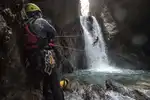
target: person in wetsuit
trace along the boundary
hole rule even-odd
[[[53,40],[55,37],[56,30],[55,29],[47,20],[42,17],[42,12],[40,8],[36,5],[32,3],[29,3],[25,5],[25,10],[28,18],[29,19],[25,21],[25,32],[24,36],[25,58],[27,59],[28,63],[26,69],[27,67],[27,77],[29,86],[35,90],[41,90],[41,82],[43,82],[43,94],[44,100],[64,100],[63,91],[61,90],[58,78],[56,67],[52,68],[52,70],[49,74],[44,72],[45,64],[45,62],[43,50],[48,49],[52,50],[55,48],[49,46],[49,42]],[[55,59],[53,59],[55,57],[52,57],[53,61],[52,59],[52,63],[55,63]],[[50,91],[52,92],[49,92]],[[50,96],[51,95],[53,96]]]

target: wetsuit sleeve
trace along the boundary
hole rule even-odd
[[[56,31],[54,27],[45,20],[44,22],[43,20],[44,25],[44,29],[47,33],[47,37],[50,39],[53,39],[55,37]]]
[[[53,39],[55,36],[56,31],[54,27],[50,24],[49,25],[48,21],[42,18],[40,18],[36,19],[33,23],[34,24],[30,24],[31,28],[31,29],[35,34],[38,38],[38,42],[37,43],[40,48],[44,48],[42,47],[47,46],[51,39]]]
[[[47,20],[46,22],[46,20],[42,18],[38,18],[34,23],[33,26],[34,29],[32,30],[35,30],[36,35],[42,38],[46,38],[53,39],[55,36],[56,31],[54,27],[50,24],[49,24]]]

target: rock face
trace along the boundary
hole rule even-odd
[[[108,5],[108,9],[109,8],[112,15],[118,25],[118,27],[125,41],[124,42],[132,45],[131,42],[134,35],[139,34],[147,34],[147,29],[148,31],[147,27],[149,26],[149,22],[148,20],[150,19],[148,19],[150,15],[149,14],[147,11],[147,10],[149,7],[149,2],[148,0],[144,0],[144,1],[139,0],[135,2],[136,1],[123,1],[125,0],[117,1],[113,1],[109,0],[105,3]],[[145,20],[148,23],[146,24],[145,25]]]
[[[85,44],[84,43],[84,38],[82,29],[80,23],[80,19],[78,18],[76,18],[73,22],[67,25],[62,29],[63,31],[63,33],[59,35],[64,36],[73,36],[70,38],[63,38],[59,40],[61,41],[59,41],[62,46],[70,47],[68,48],[64,48],[64,49],[61,54],[65,54],[64,55],[72,64],[74,69],[83,69],[87,68],[86,63],[87,65],[86,61],[86,57],[84,49]]]
[[[54,23],[58,25],[57,26],[61,27],[61,28],[65,26],[65,25],[70,23],[74,21],[76,17],[77,18],[79,16],[80,12],[80,6],[79,2],[81,1],[77,0],[43,0],[45,1],[41,0],[30,0],[28,1],[34,2],[38,4],[42,10],[44,15],[51,18]]]
[[[122,35],[127,36],[128,39],[132,38],[132,35],[142,33],[142,34],[146,34],[146,30],[148,30],[149,29],[145,29],[148,27],[149,23],[148,24],[149,12],[147,10],[149,7],[149,1],[147,0],[142,1],[140,0],[133,1],[125,0],[119,0],[121,1],[115,0],[116,1],[112,0],[91,0],[89,1],[91,5],[90,6],[90,13],[96,15],[100,17],[103,12],[107,6],[108,10],[116,23],[119,30]],[[147,21],[147,24],[145,24],[145,21]],[[130,34],[130,37],[128,37],[129,35],[127,34]],[[128,30],[129,32],[126,31]],[[108,15],[107,17],[109,17]],[[97,6],[98,5],[100,6]]]
[[[149,60],[148,62],[149,56],[149,25],[149,18],[150,14],[148,10],[146,9],[149,9],[149,1],[147,0],[138,0],[134,1],[126,0],[119,0],[121,1],[115,0],[90,0],[90,11],[91,15],[95,15],[97,18],[98,19],[102,19],[103,22],[107,32],[106,33],[107,38],[106,40],[108,44],[108,48],[115,51],[115,52],[120,53],[122,56],[127,55],[132,57],[130,58],[138,59],[137,63],[138,62],[143,61],[141,62],[149,64]],[[96,6],[96,5],[100,5],[101,6]],[[132,56],[135,55],[137,56]]]
[[[5,99],[14,100],[18,98],[22,98],[22,96],[18,94],[21,93],[23,93],[23,91],[18,89],[18,88],[23,89],[25,85],[25,72],[23,64],[22,66],[21,52],[20,48],[19,50],[20,45],[18,41],[19,40],[18,37],[20,32],[22,32],[20,26],[19,28],[19,24],[15,21],[13,23],[13,15],[10,9],[4,9],[6,10],[2,12],[0,16],[1,23],[0,32],[0,42],[1,46],[0,53],[1,51],[0,64],[1,71],[0,82],[1,94],[0,99],[3,100]],[[15,95],[12,95],[13,94]]]

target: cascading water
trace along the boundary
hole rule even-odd
[[[84,31],[85,47],[86,54],[88,62],[88,67],[89,65],[90,70],[100,71],[104,71],[111,72],[109,71],[113,72],[112,71],[120,72],[121,70],[110,66],[109,64],[108,57],[107,57],[105,44],[101,30],[101,28],[98,23],[95,17],[93,16],[88,16],[89,8],[89,4],[88,0],[81,0],[81,7],[82,5],[81,10],[82,16],[80,18],[80,22],[82,27]],[[92,43],[96,42],[95,43],[95,44]],[[87,19],[92,19],[90,20]]]
[[[92,24],[93,30],[91,31],[88,30],[87,20],[87,17],[83,16],[81,16],[80,21],[81,19],[81,24],[83,28],[84,32],[85,45],[85,49],[87,54],[87,57],[90,59],[89,62],[91,64],[95,62],[97,59],[99,62],[103,62],[108,63],[108,60],[105,49],[105,45],[102,34],[101,35],[101,30],[97,22],[96,18],[92,16],[93,22],[93,26]],[[96,42],[94,46],[93,43],[96,39],[97,37],[98,39],[97,44]]]

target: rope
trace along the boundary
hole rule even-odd
[[[57,38],[74,38],[84,36],[82,35],[79,35],[75,36],[54,36]]]
[[[50,43],[49,42],[49,46],[51,46],[63,48],[70,49],[71,50],[84,52],[84,50],[74,48],[62,46],[57,45]]]

